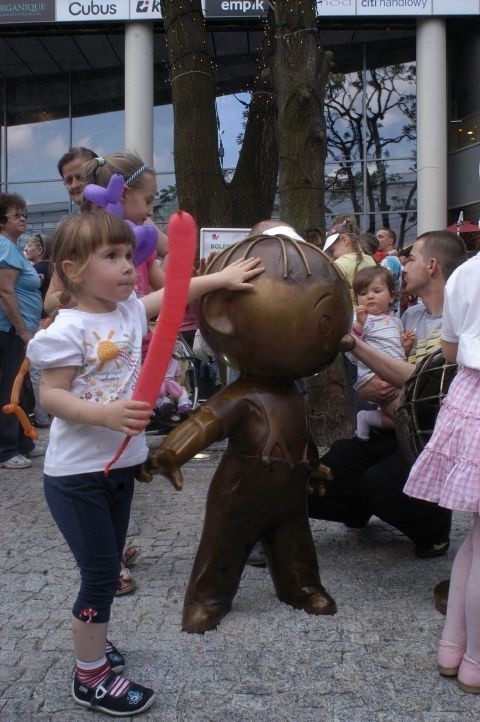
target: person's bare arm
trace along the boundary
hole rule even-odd
[[[351,353],[382,379],[398,389],[400,389],[410,377],[414,371],[415,365],[398,358],[393,358],[381,351],[374,348],[357,337],[355,346]]]
[[[197,299],[209,292],[222,288],[230,290],[249,291],[254,288],[249,281],[264,271],[264,267],[259,265],[259,258],[248,258],[235,261],[216,273],[193,277],[190,282],[188,300],[189,302]],[[163,301],[163,289],[140,298],[146,309],[147,319],[158,313]]]
[[[442,353],[446,361],[450,363],[456,363],[458,350],[458,343],[454,342],[449,342],[443,339],[442,338],[441,343]]]
[[[165,279],[165,273],[163,267],[159,261],[153,261],[148,268],[148,276],[149,284],[152,290],[158,290],[164,287]]]
[[[76,367],[60,367],[42,370],[40,389],[40,398],[42,406],[52,415],[74,423],[105,427],[131,436],[138,435],[148,423],[152,413],[152,408],[148,402],[129,399],[121,399],[104,404],[97,404],[76,397],[70,390]]]
[[[24,342],[28,342],[33,337],[33,333],[28,330],[21,313],[15,289],[15,284],[19,274],[18,269],[8,268],[2,268],[0,271],[0,303],[10,323],[15,329],[17,333]]]
[[[396,387],[383,380],[375,374],[371,379],[361,386],[358,390],[358,394],[362,400],[380,405],[391,403],[394,399],[398,397],[399,391]]]

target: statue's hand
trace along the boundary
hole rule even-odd
[[[339,345],[339,351],[344,352],[352,351],[355,347],[356,341],[354,337],[349,334],[345,334],[341,339]]]
[[[160,448],[150,452],[148,457],[144,465],[144,470],[151,476],[156,474],[160,474],[164,476],[169,480],[176,490],[181,490],[183,486],[183,476],[177,461],[177,457],[174,451]]]

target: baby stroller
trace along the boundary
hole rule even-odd
[[[198,396],[199,388],[196,361],[192,350],[183,336],[179,334],[176,341],[164,384],[162,384],[154,414],[146,430],[146,434],[166,434],[187,417],[198,405]]]

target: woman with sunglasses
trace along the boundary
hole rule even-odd
[[[18,247],[17,242],[21,234],[25,232],[27,215],[25,199],[16,194],[0,194],[0,410],[9,402],[13,383],[25,355],[26,345],[36,332],[40,322],[42,303],[39,275]],[[0,466],[10,469],[24,469],[31,466],[30,458],[44,454],[45,449],[25,436],[15,415],[0,413]]]

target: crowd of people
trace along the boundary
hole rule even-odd
[[[157,248],[135,269],[133,262],[134,238],[128,224],[82,198],[87,182],[106,187],[115,172],[125,179],[120,201],[124,218],[135,225],[152,224],[152,204],[157,191],[154,172],[137,155],[124,152],[102,157],[87,148],[71,148],[59,161],[58,168],[75,210],[60,222],[51,241],[43,232],[30,236],[22,252],[17,243],[26,230],[26,202],[17,194],[0,194],[0,406],[7,404],[15,377],[26,354],[30,362],[34,425],[50,428],[48,448],[29,439],[14,415],[0,413],[0,465],[8,470],[29,468],[32,457],[45,454],[44,481],[47,504],[80,569],[81,586],[71,612],[76,661],[72,696],[78,704],[111,714],[138,714],[153,704],[154,691],[123,677],[124,657],[106,635],[113,597],[136,588],[127,567],[138,554],[126,541],[136,470],[147,455],[144,432],[153,410],[148,403],[131,399],[151,334],[147,321],[159,312],[168,257],[168,238],[157,228]],[[395,232],[385,227],[373,234],[360,234],[354,217],[345,214],[334,219],[325,240],[319,228],[307,228],[306,237],[329,255],[351,291],[353,351],[344,356],[348,384],[357,419],[355,436],[335,441],[320,462],[330,470],[333,481],[326,481],[322,495],[308,494],[308,516],[360,528],[374,515],[409,537],[418,558],[438,558],[448,552],[452,509],[474,511],[475,523],[454,562],[446,620],[437,658],[440,674],[457,677],[462,690],[480,693],[480,641],[475,600],[480,551],[475,447],[464,436],[478,421],[480,356],[478,323],[476,313],[478,258],[467,261],[462,238],[443,229],[422,233],[407,251],[395,249]],[[418,362],[441,345],[446,358],[462,365],[438,418],[433,438],[412,468],[400,447],[392,424],[400,390],[414,372]],[[184,327],[194,343],[196,298],[219,286],[248,293],[251,279],[263,271],[255,258],[230,265],[221,272],[192,278]],[[161,404],[189,403],[183,392],[180,369],[174,366],[162,389]],[[124,434],[133,437],[128,449],[105,478],[104,461],[114,454]],[[267,221],[256,230],[282,228],[283,223]],[[105,356],[106,341],[114,340]]]

